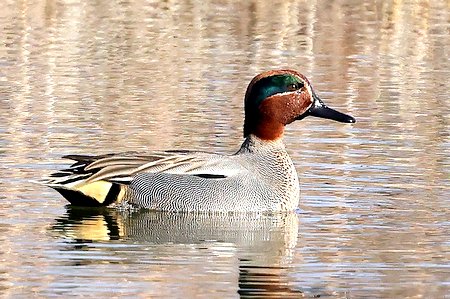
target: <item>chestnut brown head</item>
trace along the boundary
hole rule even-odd
[[[244,137],[253,134],[264,140],[275,140],[279,138],[283,135],[285,125],[297,120],[302,119],[308,115],[325,118],[347,123],[355,123],[355,118],[327,107],[315,93],[307,78],[300,73],[292,70],[272,70],[260,74],[253,78],[247,89],[245,99],[245,110]]]

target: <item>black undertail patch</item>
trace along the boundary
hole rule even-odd
[[[99,207],[104,205],[100,203],[97,200],[78,191],[61,188],[53,187],[53,189],[54,189],[60,193],[65,199],[69,201],[71,205],[78,206]]]
[[[111,204],[116,201],[119,194],[121,190],[121,188],[119,184],[115,184],[113,183],[109,191],[106,196],[104,201],[102,205],[107,206]]]

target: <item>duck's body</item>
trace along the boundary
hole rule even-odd
[[[314,93],[306,78],[295,71],[283,70],[263,73],[255,77],[248,87],[245,100],[246,118],[244,128],[244,141],[240,149],[233,155],[227,156],[202,152],[176,151],[157,152],[141,154],[133,153],[113,154],[102,156],[66,156],[77,162],[68,169],[56,173],[45,183],[59,192],[70,202],[75,205],[96,206],[105,206],[113,204],[126,204],[134,207],[170,211],[284,211],[293,210],[298,206],[299,196],[299,187],[298,178],[294,165],[285,149],[282,138],[285,125],[308,114],[333,119],[344,122],[355,122],[352,118],[326,107]]]

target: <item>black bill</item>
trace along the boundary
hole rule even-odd
[[[317,95],[313,92],[314,103],[313,104],[306,114],[309,115],[317,117],[329,119],[345,123],[354,123],[357,121],[352,116],[339,112],[331,108],[327,107]]]

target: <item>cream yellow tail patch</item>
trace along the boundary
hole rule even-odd
[[[82,186],[77,186],[72,189],[74,189],[78,191],[83,193],[85,195],[95,199],[96,200],[100,203],[102,203],[105,201],[106,197],[112,186],[112,183],[105,181],[97,181],[90,183],[80,185]]]

